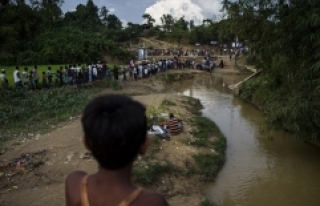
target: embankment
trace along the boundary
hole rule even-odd
[[[226,139],[215,124],[210,120],[201,116],[201,110],[202,106],[199,100],[178,95],[172,91],[172,84],[180,80],[192,78],[199,71],[181,71],[172,71],[137,81],[120,82],[121,87],[117,87],[117,91],[111,88],[102,90],[102,93],[112,93],[129,95],[146,105],[148,119],[160,113],[174,113],[178,118],[182,119],[184,124],[182,133],[176,136],[172,136],[171,141],[161,141],[157,136],[151,136],[151,146],[146,156],[139,157],[134,165],[133,174],[133,181],[148,190],[156,191],[165,195],[171,205],[211,205],[208,201],[204,200],[204,190],[207,184],[213,181],[224,163],[225,159]],[[54,121],[50,123],[52,127],[50,131],[28,130],[30,135],[21,135],[12,140],[5,143],[5,152],[0,157],[0,176],[1,180],[0,197],[0,203],[4,205],[60,205],[64,205],[64,177],[73,170],[82,170],[92,173],[96,171],[97,165],[93,158],[87,152],[83,146],[81,139],[83,135],[80,122],[79,114],[72,113],[73,117],[66,121],[65,117],[63,122]],[[32,163],[27,167],[8,166],[15,162],[17,157]],[[162,122],[165,119],[157,119]],[[30,154],[26,156],[21,154]]]

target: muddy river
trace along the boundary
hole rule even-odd
[[[197,77],[195,80],[182,82],[178,87],[181,94],[194,97],[199,98],[204,106],[203,115],[215,121],[227,138],[228,144],[226,154],[228,158],[215,183],[209,186],[206,192],[208,198],[219,205],[228,206],[296,206],[307,205],[313,206],[320,205],[320,149],[310,145],[293,140],[289,135],[282,132],[271,132],[264,128],[262,113],[258,109],[234,96],[227,86],[245,78],[245,76],[238,76],[224,75],[226,76]]]

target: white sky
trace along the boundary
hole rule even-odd
[[[156,24],[162,24],[160,19],[163,14],[171,14],[175,18],[179,18],[185,15],[185,20],[189,21],[194,20],[196,24],[201,24],[203,19],[209,18],[213,18],[215,16],[220,16],[219,11],[221,8],[221,0],[158,0],[157,2],[150,6],[146,8],[145,13],[149,13],[156,21]]]

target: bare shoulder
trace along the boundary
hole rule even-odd
[[[82,178],[86,175],[88,174],[82,171],[75,171],[71,173],[66,177],[65,183],[67,184],[70,183],[74,183],[74,181],[79,181],[80,179],[80,182]]]
[[[138,205],[145,205],[162,206],[167,206],[169,205],[164,196],[156,193],[145,191],[143,191],[139,199],[141,200],[137,201]]]
[[[86,177],[86,173],[81,171],[74,171],[68,175],[65,181],[65,191],[66,205],[69,206],[75,206],[79,205],[81,197],[80,196],[80,185],[82,180],[85,175]]]

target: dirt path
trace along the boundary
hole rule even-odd
[[[15,140],[8,143],[8,151],[0,157],[0,170],[4,165],[5,161],[8,161],[18,157],[22,154],[29,154],[29,156],[45,164],[36,167],[30,171],[16,168],[11,171],[7,171],[0,173],[0,205],[20,206],[31,205],[35,206],[50,205],[61,206],[65,204],[64,195],[64,180],[67,174],[75,170],[82,170],[92,173],[96,171],[97,165],[93,159],[86,159],[83,155],[87,152],[82,145],[82,138],[83,134],[80,122],[80,116],[76,117],[71,117],[69,122],[62,123],[54,130],[46,134],[30,134],[31,138]],[[122,93],[134,95],[133,98],[143,103],[148,107],[152,107],[165,113],[173,112],[183,119],[185,129],[183,133],[173,138],[172,141],[162,141],[154,148],[158,151],[152,161],[156,161],[160,164],[169,162],[184,171],[188,170],[188,164],[192,163],[191,156],[204,150],[185,144],[184,141],[193,138],[190,132],[192,128],[188,119],[193,115],[185,104],[188,100],[175,94],[163,93],[165,89],[164,85],[161,81],[154,77],[150,78],[138,81],[131,81],[123,82],[124,90],[120,91],[105,90],[103,93]],[[164,175],[156,184],[147,189],[153,190],[165,194],[167,198],[172,205],[198,205],[203,198],[203,183],[199,182],[197,178],[192,176],[188,178],[175,173],[168,175]],[[174,103],[174,106],[167,107],[162,104],[163,100],[168,100]],[[142,158],[136,163],[142,166],[148,162]],[[183,70],[183,72],[203,73],[203,72],[195,70]],[[181,73],[181,70],[173,70],[168,73]]]

